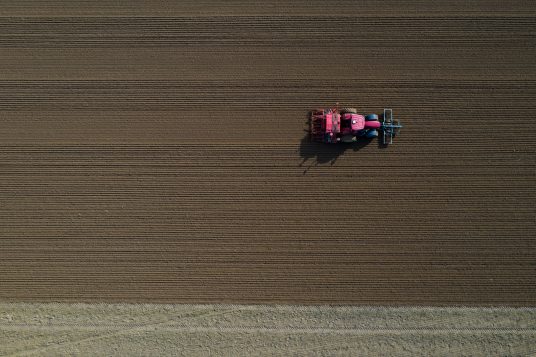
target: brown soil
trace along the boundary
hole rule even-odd
[[[388,1],[379,6],[373,0],[356,5],[351,1],[294,1],[287,6],[275,0],[256,7],[245,1],[221,2],[204,0],[150,7],[120,2],[34,2],[4,1],[0,14],[0,299],[6,301],[112,301],[428,305],[536,305],[536,258],[535,187],[536,7],[519,0],[497,7],[497,1],[464,2]],[[405,127],[393,146],[381,149],[376,142],[342,149],[308,143],[306,113],[310,108],[337,103],[371,113],[390,106]]]
[[[357,356],[533,356],[536,349],[536,308],[385,307],[261,305],[115,304],[0,303],[0,354],[8,356],[171,356]]]

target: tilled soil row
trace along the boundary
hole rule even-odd
[[[536,92],[534,53],[535,10],[516,0],[498,9],[494,1],[435,3],[387,1],[381,8],[371,2],[266,2],[264,8],[245,2],[186,1],[162,8],[141,6],[51,1],[45,9],[39,2],[7,2],[0,13],[0,254],[0,299],[7,301],[110,301],[192,303],[249,303],[532,306],[536,303],[535,143],[533,121]],[[405,127],[393,145],[384,149],[376,141],[348,147],[316,145],[308,140],[308,110],[337,103],[369,114],[390,106]]]

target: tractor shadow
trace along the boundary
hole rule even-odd
[[[298,167],[304,168],[303,175],[304,175],[313,167],[324,164],[334,165],[337,159],[346,152],[351,151],[355,152],[367,146],[372,142],[379,139],[366,139],[364,138],[352,143],[323,144],[325,143],[312,142],[310,138],[310,131],[309,127],[310,123],[310,112],[306,119],[307,129],[304,129],[305,134],[300,143],[299,154],[302,160]],[[380,140],[378,145],[383,148],[384,147]]]

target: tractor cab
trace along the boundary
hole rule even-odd
[[[365,120],[364,116],[358,114],[352,113],[346,113],[341,114],[341,134],[344,135],[350,134],[354,134],[365,127]]]

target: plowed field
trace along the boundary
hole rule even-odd
[[[536,305],[535,117],[536,105],[536,6],[528,2],[452,1],[447,4],[425,1],[271,1],[256,4],[246,1],[139,2],[31,1],[6,1],[0,7],[0,299],[4,301],[109,301],[428,305]],[[374,142],[344,149],[311,144],[307,139],[307,110],[336,103],[372,113],[389,106],[406,127],[392,146],[383,149]]]

